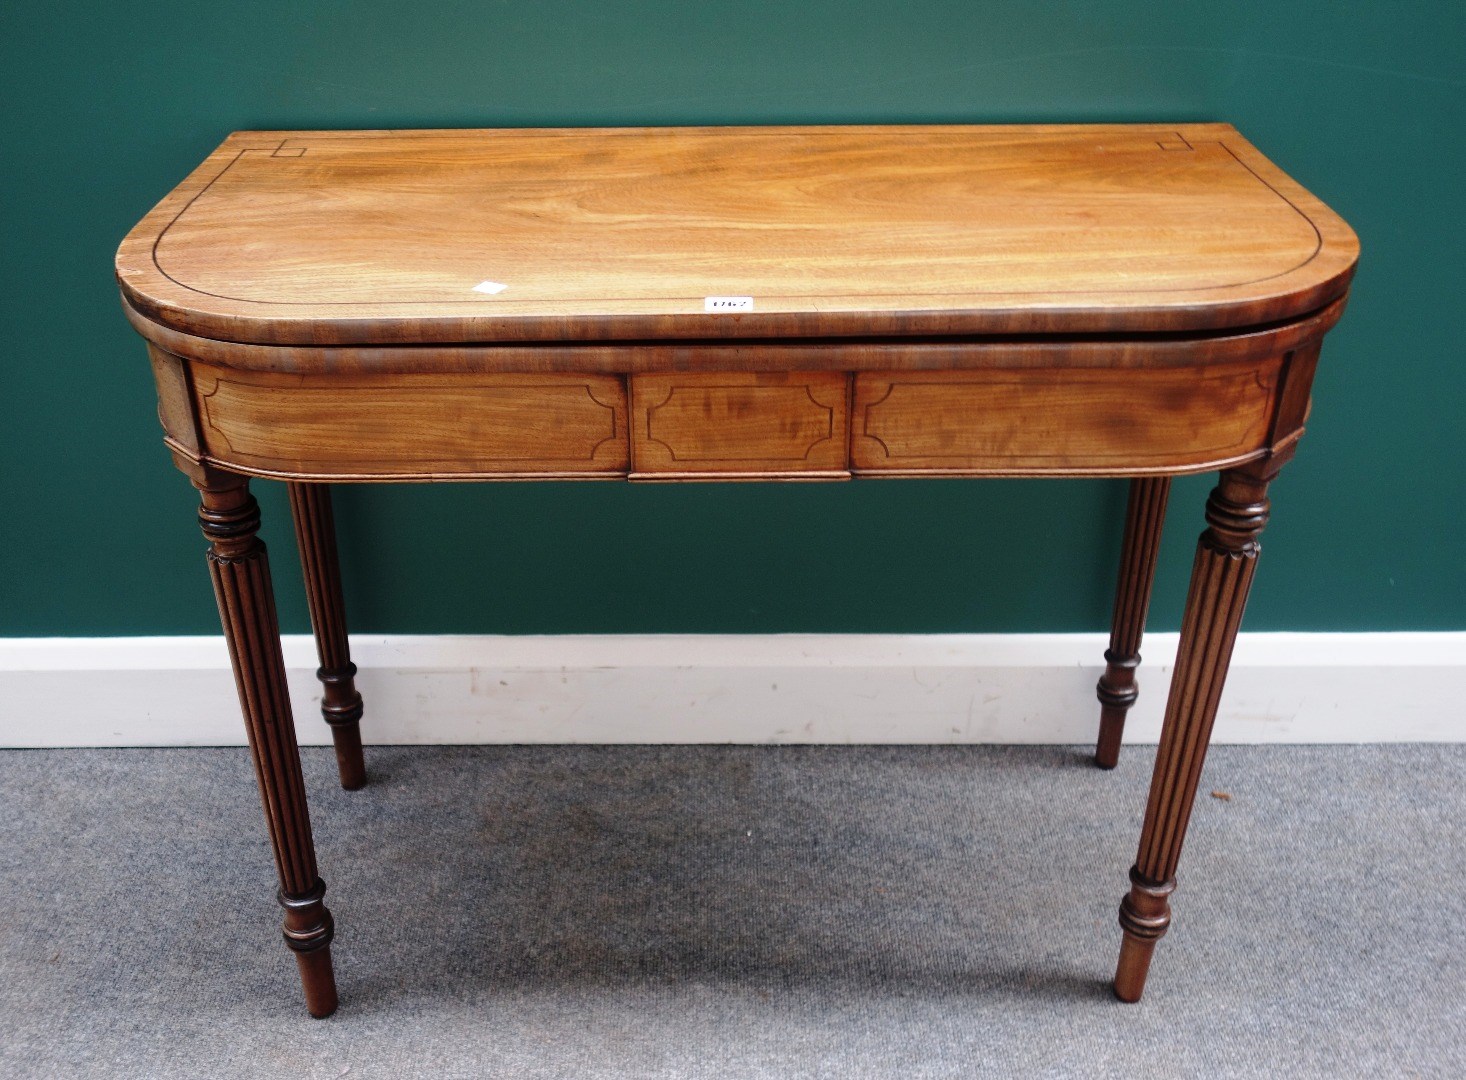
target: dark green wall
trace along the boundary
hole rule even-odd
[[[1458,203],[1466,170],[1466,6],[1459,3],[1113,2],[697,2],[207,3],[158,0],[145,4],[6,5],[1,31],[4,319],[0,635],[204,633],[217,630],[189,488],[162,451],[144,350],[120,316],[110,270],[114,247],[130,225],[232,129],[597,124],[1227,120],[1356,226],[1365,250],[1350,310],[1324,350],[1309,437],[1274,491],[1275,516],[1248,625],[1254,629],[1421,629],[1466,627],[1462,461],[1466,458],[1466,370],[1461,347],[1466,253]],[[478,485],[346,489],[337,500],[354,628],[387,632],[1082,630],[1105,626],[1123,508],[1123,483],[949,481],[799,486]],[[1178,482],[1162,559],[1153,626],[1175,627],[1207,479]],[[306,628],[282,490],[259,482],[286,629]]]

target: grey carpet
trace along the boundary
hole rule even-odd
[[[319,856],[335,915],[341,1012],[322,1022],[304,1015],[293,965],[279,938],[273,874],[248,758],[243,750],[11,751],[0,753],[0,1070],[5,1077],[948,1077],[984,1076],[1466,1077],[1466,745],[1336,748],[1214,748],[1184,854],[1172,933],[1160,944],[1145,1002],[1120,1006],[1107,990],[1119,937],[1114,914],[1134,851],[1153,747],[1127,747],[1114,774],[1093,770],[1081,750],[1061,748],[607,747],[369,748],[370,787],[352,794],[335,787],[330,751],[305,752]]]

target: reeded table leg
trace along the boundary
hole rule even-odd
[[[1206,516],[1209,526],[1199,539],[1181,633],[1180,642],[1136,862],[1130,872],[1131,890],[1121,903],[1119,920],[1124,933],[1114,984],[1115,995],[1127,1003],[1140,1000],[1155,942],[1165,933],[1171,919],[1169,898],[1208,743],[1259,550],[1257,538],[1268,518],[1267,484],[1270,477],[1245,467],[1221,473],[1219,484],[1208,499]]]
[[[338,1005],[329,946],[333,936],[333,920],[323,901],[325,886],[318,875],[299,756],[294,729],[265,546],[258,538],[259,511],[243,477],[212,474],[200,486],[202,501],[199,518],[204,534],[211,542],[208,560],[232,663],[281,887],[277,898],[285,909],[284,938],[297,957],[309,1013],[320,1018],[331,1014]]]
[[[291,482],[287,485],[320,665],[317,675],[323,685],[322,715],[332,732],[341,784],[347,791],[362,788],[366,779],[359,723],[363,712],[362,698],[354,686],[355,666],[350,659],[330,491],[329,485]]]
[[[1126,716],[1139,694],[1134,675],[1141,659],[1139,651],[1152,591],[1158,550],[1171,484],[1170,477],[1137,477],[1130,482],[1122,551],[1109,647],[1105,654],[1107,666],[1097,685],[1097,696],[1102,705],[1100,727],[1095,759],[1097,766],[1111,770],[1117,763]]]

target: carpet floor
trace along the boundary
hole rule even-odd
[[[1145,1001],[1121,1006],[1107,988],[1120,938],[1114,915],[1134,853],[1154,747],[1127,747],[1112,774],[1091,768],[1084,750],[1056,747],[368,747],[369,787],[341,792],[328,749],[304,752],[318,854],[335,918],[340,1012],[320,1022],[304,1014],[294,964],[280,939],[273,870],[247,752],[237,749],[0,751],[0,1077],[351,1077],[702,1078],[1151,1077],[1466,1077],[1466,745],[1352,747],[1214,747],[1182,860],[1172,931],[1159,945]]]

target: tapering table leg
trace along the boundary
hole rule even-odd
[[[1131,890],[1121,903],[1119,919],[1124,935],[1113,990],[1122,1001],[1139,1001],[1156,941],[1166,932],[1171,918],[1169,898],[1202,767],[1259,550],[1258,537],[1268,518],[1267,473],[1246,466],[1223,472],[1205,508],[1208,526],[1199,539],[1166,711],[1136,862],[1130,872]]]
[[[351,791],[365,786],[366,778],[359,723],[363,712],[362,698],[354,686],[355,666],[350,659],[330,491],[329,485],[291,482],[287,485],[320,666],[316,675],[323,685],[322,714],[332,733],[341,786]]]
[[[1111,769],[1117,764],[1127,712],[1139,697],[1135,674],[1141,659],[1139,652],[1152,591],[1158,550],[1171,484],[1170,477],[1137,477],[1130,481],[1125,527],[1109,647],[1105,653],[1106,668],[1097,685],[1096,693],[1102,707],[1095,761],[1100,768]]]
[[[280,884],[278,899],[284,909],[284,941],[296,955],[309,1012],[318,1018],[330,1015],[338,1006],[330,949],[334,929],[331,915],[322,900],[326,887],[318,875],[265,546],[258,538],[259,511],[243,477],[211,474],[199,485],[202,498],[199,520],[210,545],[208,561],[230,654]]]

